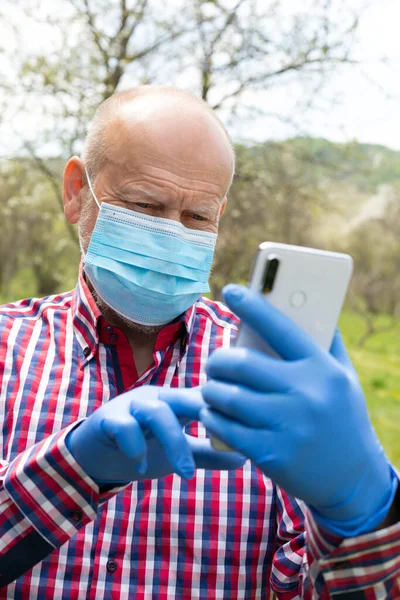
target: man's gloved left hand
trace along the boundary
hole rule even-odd
[[[305,501],[322,527],[334,534],[349,537],[374,530],[386,518],[397,487],[397,479],[389,464],[370,422],[362,390],[338,332],[329,353],[322,349],[303,331],[284,315],[269,304],[259,295],[241,286],[231,285],[224,289],[225,300],[232,310],[261,336],[284,360],[279,360],[257,351],[244,348],[218,349],[211,356],[206,370],[210,379],[203,389],[203,395],[210,408],[200,410],[200,419],[208,430],[228,445],[248,457],[269,477],[287,492]]]
[[[183,389],[176,389],[154,386],[143,386],[126,392],[103,405],[67,434],[66,445],[77,461],[99,486],[123,484],[140,480],[160,478],[175,472],[185,478],[192,478],[196,468],[209,469],[237,469],[245,463],[244,457],[227,452],[220,453],[212,448],[208,439],[200,439],[185,434],[182,430],[182,426],[198,418],[200,409],[205,406],[199,388]]]

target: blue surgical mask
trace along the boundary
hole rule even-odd
[[[105,203],[99,204],[88,177],[89,186],[96,202],[100,209],[84,262],[84,270],[100,298],[115,311],[129,320],[139,324],[153,326],[163,325],[171,321],[184,312],[197,301],[201,294],[209,291],[208,283],[217,236],[213,233],[186,228],[180,223],[172,220],[151,216]]]

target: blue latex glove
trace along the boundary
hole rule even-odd
[[[123,484],[139,480],[159,478],[174,472],[187,479],[193,477],[196,468],[213,469],[235,469],[242,466],[245,461],[244,457],[227,452],[221,454],[212,448],[208,439],[200,439],[184,434],[182,428],[184,424],[198,418],[200,409],[205,406],[199,388],[177,390],[153,386],[143,386],[120,395],[101,407],[69,433],[66,439],[66,445],[76,460],[98,485],[117,483]]]
[[[203,395],[210,408],[200,410],[200,418],[209,431],[230,446],[251,459],[265,474],[290,494],[304,500],[310,507],[317,521],[327,530],[343,537],[353,536],[374,530],[386,517],[397,487],[397,479],[389,464],[370,422],[362,390],[339,334],[336,334],[330,353],[326,352],[288,318],[265,301],[263,297],[241,286],[229,285],[224,290],[224,297],[230,308],[262,337],[284,360],[279,360],[257,351],[244,348],[218,349],[211,356],[206,370],[210,379],[203,389]]]

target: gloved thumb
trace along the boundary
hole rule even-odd
[[[187,434],[186,437],[193,455],[194,460],[197,468],[215,470],[232,470],[240,468],[244,465],[247,459],[242,455],[238,453],[229,451],[229,452],[218,451],[213,448],[209,439],[200,438],[196,438]]]

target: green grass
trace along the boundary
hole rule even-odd
[[[380,440],[393,464],[400,469],[400,324],[392,331],[374,335],[361,350],[357,345],[357,341],[364,331],[363,321],[359,316],[345,310],[341,317],[340,326],[345,342],[362,384],[367,400],[368,407],[371,418]],[[384,323],[384,316],[381,321]]]

